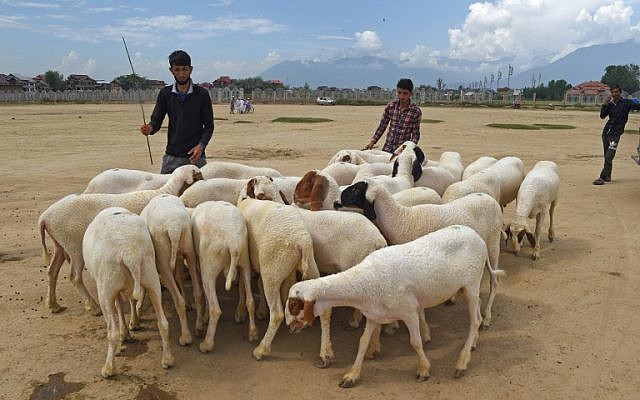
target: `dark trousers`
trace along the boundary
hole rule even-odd
[[[177,157],[166,154],[163,157],[163,162],[161,172],[161,174],[169,174],[173,172],[177,168],[183,165],[188,165],[192,164],[188,157]],[[206,156],[203,152],[199,160],[197,160],[194,164],[199,168],[203,167],[206,163]]]
[[[613,160],[615,156],[620,139],[620,135],[607,135],[603,134],[602,139],[604,159],[604,166],[600,174],[600,178],[604,179],[607,178],[611,178],[612,169],[613,165]]]

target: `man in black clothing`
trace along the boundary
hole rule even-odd
[[[602,138],[604,157],[604,165],[599,178],[593,181],[593,185],[602,185],[606,182],[611,182],[612,163],[615,156],[618,144],[621,136],[624,132],[625,126],[628,120],[628,115],[631,110],[640,110],[640,104],[635,104],[630,100],[621,98],[621,89],[619,85],[611,85],[611,96],[607,98],[601,108],[600,117],[602,119],[610,117],[603,130]]]
[[[192,83],[190,76],[193,70],[190,57],[187,53],[181,50],[176,50],[169,57],[170,71],[175,79],[175,83],[162,89],[159,93],[149,124],[142,125],[140,130],[143,135],[152,135],[160,129],[165,116],[169,115],[168,138],[161,173],[165,174],[170,173],[181,165],[193,164],[199,167],[206,165],[205,149],[213,134],[213,110],[211,101],[208,91]]]

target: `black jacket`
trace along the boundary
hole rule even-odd
[[[192,83],[192,93],[188,94],[183,102],[177,94],[172,92],[173,85],[167,86],[160,90],[151,118],[152,134],[159,130],[166,114],[169,116],[168,135],[166,154],[177,157],[188,157],[187,152],[199,143],[205,148],[212,137],[214,128],[213,121],[213,110],[211,100],[207,90]]]
[[[625,126],[628,120],[628,115],[631,110],[640,110],[640,104],[636,104],[628,99],[622,99],[616,104],[610,102],[602,105],[600,113],[600,118],[603,119],[609,116],[609,118],[603,130],[603,135],[612,136],[618,136],[624,133]]]

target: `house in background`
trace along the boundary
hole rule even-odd
[[[603,103],[606,97],[610,95],[610,87],[598,81],[586,81],[570,89],[565,92],[564,100],[565,104],[599,104]]]
[[[161,89],[165,87],[166,85],[166,83],[162,80],[149,80],[151,90],[152,89]]]
[[[66,82],[67,86],[67,90],[95,90],[98,86],[97,81],[93,79],[87,75],[77,74],[72,74],[67,77]]]
[[[14,76],[10,75],[0,74],[0,92],[11,93],[23,92],[24,91],[22,82]]]
[[[22,84],[23,90],[23,91],[30,92],[35,92],[36,90],[36,82],[33,78],[27,77],[16,73],[12,73],[7,76],[9,76],[14,78]]]

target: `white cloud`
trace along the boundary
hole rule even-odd
[[[410,67],[439,66],[438,59],[440,55],[439,51],[432,50],[421,44],[417,44],[412,50],[406,51],[400,53],[399,60],[406,66]]]
[[[86,74],[90,75],[96,71],[97,63],[95,59],[91,57],[83,59],[76,51],[72,50],[64,56],[63,56],[60,64],[58,69],[62,74],[66,76],[70,74]]]
[[[201,79],[196,79],[195,74],[193,78],[197,81],[205,80],[210,81],[222,75],[227,75],[235,78],[239,77],[256,76],[268,68],[278,63],[281,59],[281,55],[274,51],[270,51],[265,55],[263,59],[257,62],[239,61],[233,61],[229,60],[223,61],[217,61],[205,67],[197,77]]]
[[[381,40],[375,31],[366,30],[362,32],[355,32],[355,42],[352,48],[358,53],[363,54],[371,55],[372,54],[380,54],[383,50],[383,45]]]
[[[2,4],[4,5],[21,8],[59,8],[60,6],[59,4],[51,3],[29,2],[25,1],[2,0]]]
[[[231,5],[236,0],[217,0],[215,3],[209,4],[210,6],[215,7],[225,7]]]
[[[495,62],[507,60],[524,67],[538,63],[552,61],[565,55],[578,48],[590,45],[623,41],[634,37],[639,39],[638,26],[632,26],[631,18],[633,14],[632,0],[495,0],[470,4],[465,21],[461,27],[449,29],[450,55],[453,58]]]
[[[0,28],[21,29],[25,29],[28,27],[21,22],[25,19],[23,16],[16,15],[0,15]]]
[[[89,8],[86,10],[88,13],[95,14],[112,12],[116,10],[115,8],[111,7],[101,7],[99,8]]]

